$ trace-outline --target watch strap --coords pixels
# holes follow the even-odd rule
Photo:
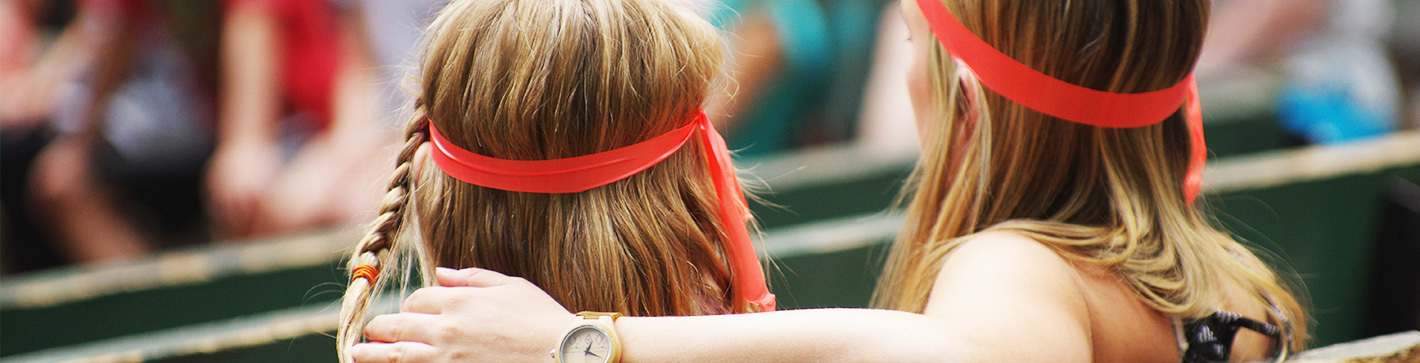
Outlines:
[[[596,312],[584,311],[575,314],[585,320],[598,320],[603,317],[607,317],[614,321],[620,317],[624,315],[617,312]]]

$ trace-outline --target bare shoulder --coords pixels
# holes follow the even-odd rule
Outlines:
[[[949,269],[954,272],[965,272],[976,271],[995,274],[1007,273],[1014,276],[1047,283],[1064,282],[1068,285],[1074,285],[1076,271],[1071,262],[1051,248],[1029,237],[1007,232],[993,232],[981,235],[963,243],[947,256],[943,266],[944,274]],[[1013,276],[1000,276],[1006,279]],[[1071,286],[1059,286],[1067,289]]]
[[[981,235],[961,244],[947,256],[938,275],[938,287],[956,286],[962,288],[984,289],[1036,299],[1047,299],[1083,316],[1086,312],[1083,292],[1078,272],[1072,263],[1053,249],[1031,238],[1008,232],[994,232]]]
[[[1033,239],[1019,234],[1008,232],[988,232],[975,237],[959,246],[956,253],[969,255],[974,254],[1021,254],[1021,257],[1033,257],[1048,260],[1066,261],[1052,249]]]
[[[946,257],[930,295],[925,314],[940,317],[972,332],[973,345],[984,349],[982,359],[994,361],[1089,361],[1092,354],[1089,312],[1077,272],[1069,261],[1044,244],[1024,236],[1012,233],[999,232],[983,234],[960,245]],[[1032,349],[1021,349],[1019,337],[1031,336]]]

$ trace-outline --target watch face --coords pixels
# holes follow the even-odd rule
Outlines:
[[[563,362],[573,363],[590,362],[607,362],[611,355],[611,341],[607,333],[594,326],[582,326],[576,328],[565,337],[559,349],[559,354]]]

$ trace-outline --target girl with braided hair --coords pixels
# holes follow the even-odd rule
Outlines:
[[[458,269],[474,266],[524,278],[549,292],[566,308],[636,316],[723,314],[772,310],[775,305],[750,242],[745,202],[723,143],[701,109],[721,73],[721,41],[714,27],[674,2],[655,0],[452,0],[429,28],[413,113],[404,131],[405,143],[373,227],[359,242],[348,264],[352,279],[343,300],[338,345],[342,360],[351,360],[347,348],[361,340],[368,307],[390,278],[416,270],[430,286],[437,266]],[[401,228],[409,226],[415,238],[400,239]]]
[[[720,316],[632,317],[616,320],[613,329],[627,361],[775,361],[1198,362],[1282,359],[1304,345],[1308,318],[1298,299],[1259,255],[1218,228],[1196,199],[1205,155],[1198,99],[1191,72],[1201,50],[1210,8],[1209,0],[1022,1],[1014,0],[902,0],[902,11],[912,34],[913,58],[907,81],[917,119],[923,156],[907,190],[906,222],[891,247],[874,302],[882,309],[817,309]],[[381,316],[365,327],[379,341],[356,346],[354,355],[361,363],[445,361],[466,357],[489,361],[525,360],[558,345],[557,337],[575,336],[564,326],[575,317],[532,285],[485,269],[440,272],[440,286],[407,298],[408,312]]]

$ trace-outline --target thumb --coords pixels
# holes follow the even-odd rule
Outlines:
[[[447,287],[491,287],[504,285],[510,282],[512,278],[495,271],[478,268],[469,268],[458,270],[449,269],[449,268],[440,267],[436,269],[436,278],[439,285]]]

